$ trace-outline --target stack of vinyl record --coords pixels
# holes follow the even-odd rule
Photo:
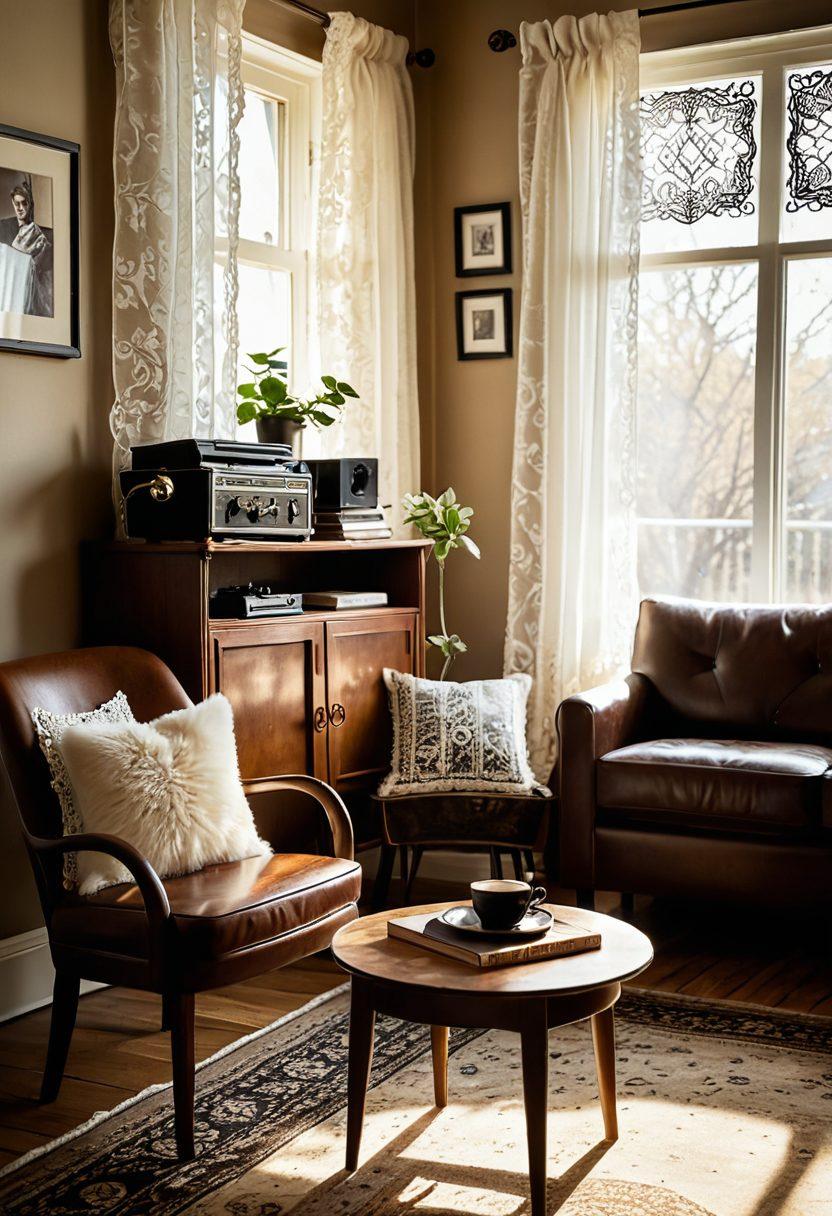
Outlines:
[[[316,511],[313,516],[314,538],[320,540],[356,540],[385,539],[391,537],[392,532],[385,520],[383,509],[379,506],[374,508],[356,507],[343,507],[339,510],[325,511]]]

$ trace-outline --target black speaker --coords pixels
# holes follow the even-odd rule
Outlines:
[[[374,458],[335,458],[306,461],[313,478],[313,508],[315,512],[339,511],[351,507],[375,508],[378,503],[378,460]]]

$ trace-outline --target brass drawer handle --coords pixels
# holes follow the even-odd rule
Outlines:
[[[346,712],[342,704],[334,702],[329,711],[329,723],[335,728],[341,727],[346,719]]]
[[[323,732],[326,728],[327,714],[325,709],[322,705],[316,708],[314,716],[314,727],[317,733]]]

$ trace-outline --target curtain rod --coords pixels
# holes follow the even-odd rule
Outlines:
[[[725,4],[742,2],[742,0],[679,0],[673,3],[642,8],[637,9],[639,19],[666,14],[674,13],[706,7],[713,7]],[[488,39],[488,44],[491,50],[498,53],[511,49],[517,45],[517,38],[511,31],[503,29],[493,30]]]
[[[324,29],[328,28],[331,22],[330,15],[300,0],[271,0],[271,2],[285,8],[293,10],[306,17],[319,23]],[[415,64],[422,68],[430,68],[435,63],[435,52],[430,48],[424,48],[415,52],[409,51],[406,57],[406,62],[408,66]]]

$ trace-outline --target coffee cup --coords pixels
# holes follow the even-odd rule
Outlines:
[[[490,879],[473,882],[470,889],[473,906],[483,928],[487,930],[507,930],[517,926],[527,913],[536,909],[547,897],[546,889],[540,886],[532,888],[529,883],[517,880]]]

